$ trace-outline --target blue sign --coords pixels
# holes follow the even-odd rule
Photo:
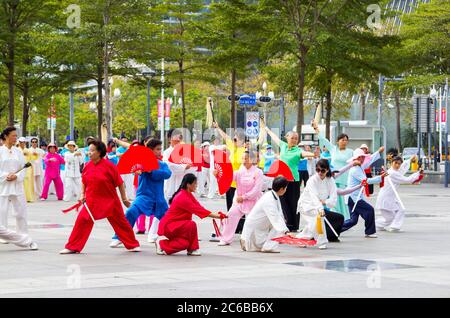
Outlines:
[[[240,95],[239,104],[242,105],[248,105],[252,106],[256,105],[256,95],[254,94],[242,94]]]

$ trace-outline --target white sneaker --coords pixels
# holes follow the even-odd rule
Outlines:
[[[220,242],[220,240],[216,235],[214,232],[212,235],[211,233],[211,237],[209,241],[212,242]]]
[[[128,252],[141,252],[141,250],[140,246],[137,246],[137,247],[130,249],[128,249]]]
[[[65,249],[62,250],[58,253],[61,254],[75,254],[80,253],[72,250],[70,250],[65,248]]]
[[[46,201],[47,200],[43,198],[39,199],[42,201]]]
[[[280,251],[278,250],[271,250],[261,249],[261,252],[264,253],[280,253]]]
[[[377,231],[386,231],[388,230],[384,227],[377,227]]]
[[[166,252],[161,249],[160,245],[160,241],[158,238],[155,242],[156,251],[157,255],[167,255]]]
[[[38,245],[34,242],[33,242],[29,245],[29,249],[32,250],[38,250]]]
[[[114,241],[113,239],[109,245],[110,248],[117,248],[122,245],[124,244],[119,240],[114,239]]]
[[[318,249],[325,250],[323,249],[327,249],[327,245],[325,244],[321,244],[323,245],[318,246]]]
[[[200,250],[196,249],[198,250],[191,251],[189,252],[188,250],[187,255],[192,256],[201,256],[201,254]]]
[[[385,230],[391,233],[397,233],[401,232],[401,230],[396,228],[388,228]]]
[[[226,246],[231,244],[223,241],[220,241],[218,244],[218,246]]]
[[[3,239],[0,239],[0,244],[9,244],[9,242]]]
[[[368,235],[365,235],[366,238],[377,238],[378,237],[377,234],[372,234]]]

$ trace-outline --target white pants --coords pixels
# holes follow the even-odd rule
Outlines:
[[[14,195],[6,196],[0,196],[0,225],[7,229],[8,227],[8,211],[11,205],[12,205],[14,213],[13,214],[16,218],[16,229],[17,233],[22,234],[27,234],[28,232],[27,218],[26,203],[25,195],[23,194],[18,196]]]
[[[35,184],[35,192],[38,197],[40,197],[42,192],[43,184],[43,177],[40,175],[35,175],[34,186]]]
[[[32,242],[31,238],[26,234],[20,234],[10,230],[6,228],[2,225],[0,225],[0,239],[4,240],[5,242],[14,244],[21,247],[28,247]]]
[[[209,189],[207,197],[211,199],[214,198],[214,197],[218,191],[218,185],[216,177],[213,174],[214,169],[209,169],[210,174],[209,175],[209,185],[208,183]]]
[[[318,234],[317,227],[317,216],[311,215],[310,213],[306,214],[301,213],[302,220],[305,225],[303,229],[300,233],[296,235],[297,238],[310,239],[315,239],[317,242],[316,246],[326,245],[328,242],[327,238],[326,233],[325,223],[323,218],[321,218],[322,234]]]
[[[198,172],[198,181],[197,194],[201,195],[205,195],[208,193],[209,183],[209,174],[210,176],[209,168],[206,168],[202,167],[202,171]]]
[[[134,201],[135,197],[134,180],[134,175],[132,174],[123,174],[121,176],[124,182],[127,198]]]
[[[151,239],[156,240],[158,237],[158,233],[157,235],[158,228],[160,221],[158,218],[154,217],[150,228],[148,232],[148,238]]]
[[[276,251],[279,245],[279,243],[275,241],[272,241],[272,238],[283,236],[284,234],[272,228],[268,231],[246,228],[247,231],[242,233],[241,238],[244,242],[245,247],[247,251],[262,251],[260,250],[269,251]]]
[[[67,177],[65,178],[64,187],[64,201],[69,201],[73,199],[75,196],[75,200],[79,199],[81,191],[81,177]]]
[[[404,210],[400,208],[400,209],[396,211],[390,210],[380,209],[382,216],[381,218],[377,219],[376,224],[377,227],[385,228],[389,227],[390,228],[400,230],[403,223],[405,215],[405,210]]]

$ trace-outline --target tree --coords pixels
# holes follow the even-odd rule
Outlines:
[[[210,50],[210,54],[207,60],[208,64],[222,74],[228,74],[230,79],[230,92],[232,97],[236,96],[236,83],[238,77],[244,78],[258,60],[259,56],[260,47],[263,41],[262,34],[263,27],[268,18],[258,7],[255,3],[242,0],[224,0],[226,1],[214,2],[209,8],[209,12],[205,13],[202,20],[196,24],[196,31],[195,36],[198,42]],[[230,127],[236,128],[236,100],[231,98],[230,104],[231,108]]]
[[[3,0],[0,7],[0,44],[1,52],[0,59],[0,64],[6,66],[6,74],[2,74],[8,86],[8,109],[9,113],[8,120],[8,125],[13,125],[15,118],[15,95],[14,91],[15,85],[16,66],[21,53],[25,52],[25,46],[27,45],[25,33],[27,32],[38,24],[45,24],[52,20],[51,18],[52,14],[58,6],[57,1],[33,0]]]

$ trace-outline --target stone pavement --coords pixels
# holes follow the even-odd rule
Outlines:
[[[105,219],[97,223],[82,255],[59,255],[70,233],[76,214],[72,212],[68,214],[61,213],[61,208],[68,207],[68,203],[55,201],[54,195],[46,202],[36,202],[28,205],[30,233],[40,246],[38,251],[23,250],[12,245],[0,245],[0,297],[226,297],[411,297],[450,297],[450,189],[444,189],[442,185],[427,184],[420,186],[402,186],[399,192],[408,210],[403,233],[380,232],[377,239],[364,239],[363,222],[341,236],[341,243],[330,243],[327,250],[281,246],[281,254],[243,253],[237,241],[230,246],[220,247],[208,240],[213,229],[211,219],[198,220],[202,257],[192,257],[182,253],[171,256],[156,256],[154,245],[146,242],[146,236],[139,235],[143,253],[129,253],[124,248],[112,249],[108,247],[113,231]],[[225,210],[224,199],[201,200],[210,210]],[[13,226],[15,220],[10,216],[9,221]]]

